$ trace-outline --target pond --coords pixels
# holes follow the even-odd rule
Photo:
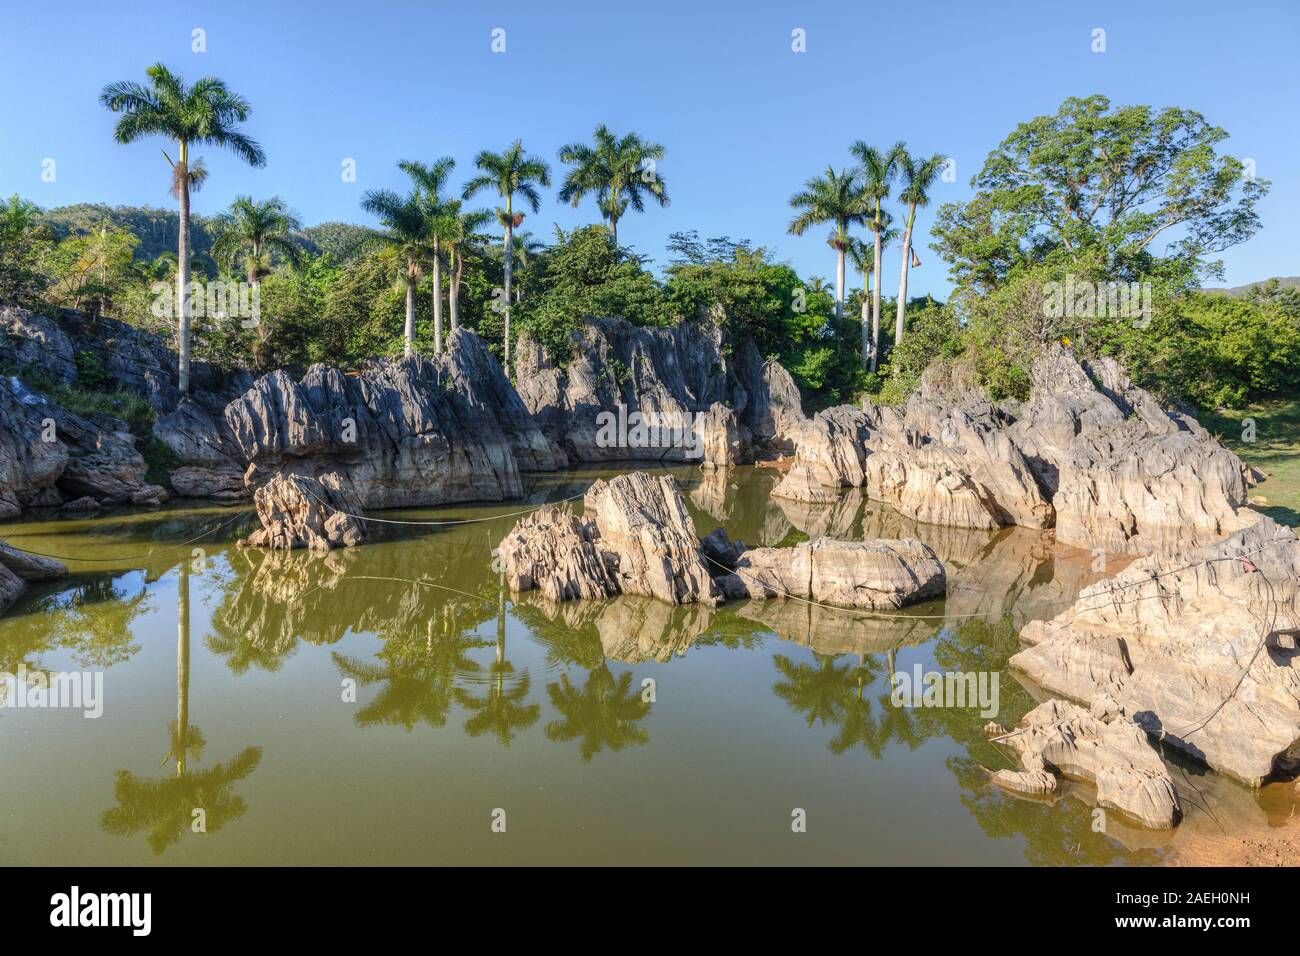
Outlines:
[[[671,864],[675,863],[1110,864],[1162,862],[1199,832],[1286,823],[1294,810],[1191,765],[1173,768],[1188,817],[1176,833],[1152,833],[1111,817],[1098,829],[1086,785],[1069,784],[1053,803],[1016,799],[989,785],[986,770],[1014,765],[1006,749],[987,741],[979,707],[894,706],[891,672],[978,673],[997,678],[999,722],[1011,727],[1037,700],[1005,667],[1025,620],[1058,614],[1097,573],[1090,553],[1054,545],[1051,534],[1015,529],[992,532],[920,526],[853,491],[831,507],[771,500],[775,471],[748,467],[708,474],[693,468],[654,469],[677,475],[701,535],[719,525],[751,545],[790,545],[819,534],[850,538],[916,536],[932,545],[949,570],[949,596],[887,618],[778,600],[681,609],[638,598],[562,605],[502,591],[491,551],[517,519],[499,515],[580,493],[602,469],[531,477],[527,502],[377,513],[389,521],[466,521],[442,526],[372,524],[364,547],[326,554],[245,552],[232,544],[256,522],[249,510],[189,505],[0,524],[0,537],[16,547],[69,559],[70,578],[34,588],[0,619],[0,671],[102,674],[102,716],[90,719],[78,708],[0,707],[0,757],[7,781],[0,799],[0,864]]]

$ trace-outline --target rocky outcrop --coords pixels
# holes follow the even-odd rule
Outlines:
[[[1031,646],[1011,658],[1011,666],[1048,690],[1081,701],[1113,700],[1119,711],[1168,744],[1216,769],[1255,785],[1272,774],[1300,770],[1300,655],[1296,647],[1300,624],[1300,543],[1293,532],[1264,517],[1257,524],[1216,544],[1169,557],[1147,556],[1119,574],[1083,589],[1074,605],[1051,620],[1030,622],[1020,635]]]
[[[348,494],[340,480],[335,475],[316,478],[299,475],[277,475],[255,492],[254,501],[262,527],[237,543],[239,547],[285,550],[304,548],[321,551],[360,544],[365,538],[364,524],[353,516],[359,513],[359,503]]]
[[[688,321],[671,328],[635,326],[619,318],[590,319],[575,335],[571,360],[565,367],[528,338],[522,339],[516,353],[516,380],[523,401],[547,436],[574,461],[642,461],[693,462],[719,467],[743,461],[753,445],[788,443],[789,430],[802,419],[798,391],[788,373],[775,360],[764,361],[750,341],[729,350],[719,327],[709,320]]]
[[[554,470],[566,461],[539,430],[495,360],[475,334],[462,328],[451,335],[446,353],[432,360],[416,356],[370,366],[356,376],[315,364],[298,383],[282,370],[259,378],[245,395],[227,405],[223,420],[238,459],[254,466],[245,479],[255,487],[272,474],[335,475],[343,492],[367,509],[511,498],[522,496],[521,470]]]
[[[1152,395],[1134,386],[1114,360],[1081,361],[1060,345],[1047,348],[1034,367],[1030,400],[994,405],[967,388],[956,388],[928,373],[903,412],[866,403],[862,409],[845,406],[825,410],[793,432],[797,450],[793,469],[776,494],[812,501],[811,481],[827,488],[864,487],[871,498],[891,503],[903,514],[928,523],[987,529],[1015,525],[1037,529],[1056,526],[1058,540],[1083,548],[1138,554],[1169,551],[1223,537],[1255,521],[1255,513],[1244,509],[1248,474],[1243,464],[1183,411],[1163,408]]]
[[[849,542],[822,538],[787,548],[761,548],[745,551],[735,562],[735,571],[718,579],[727,598],[752,598],[793,597],[846,608],[896,609],[906,604],[942,596],[945,590],[945,571],[930,547],[914,539]]]
[[[1166,766],[1139,726],[1121,716],[1103,719],[1074,704],[1050,699],[1028,713],[1017,729],[998,738],[1016,751],[1025,769],[1021,772],[1002,772],[993,775],[994,782],[1017,792],[1043,796],[1056,790],[1056,782],[1045,778],[1049,772],[1071,779],[1087,781],[1095,786],[1098,805],[1117,810],[1144,826],[1154,829],[1172,829],[1183,815],[1175,788]]]
[[[0,612],[4,611],[26,591],[30,583],[67,577],[68,573],[66,566],[55,560],[27,553],[0,541]]]
[[[17,376],[0,379],[0,517],[13,516],[28,507],[58,507],[66,501],[89,496],[101,504],[157,504],[167,496],[164,489],[145,480],[147,468],[125,423],[106,415],[82,417],[69,412],[28,388]]]
[[[511,591],[522,592],[536,588],[553,601],[631,594],[653,597],[671,604],[716,604],[721,596],[702,555],[700,541],[672,476],[651,477],[641,471],[594,483],[584,498],[584,515],[578,518],[566,506],[533,513],[521,520],[499,545],[497,557]]]

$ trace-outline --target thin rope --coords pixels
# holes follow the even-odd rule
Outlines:
[[[188,546],[216,531],[226,527],[251,513],[252,509],[242,509],[229,520],[213,526],[191,539],[167,547],[154,549],[143,554],[102,558],[90,557],[75,557],[34,551],[9,543],[5,545],[13,550],[32,556],[47,558],[60,561],[73,562],[114,563],[143,560],[158,554],[163,554]]]
[[[366,522],[413,526],[442,526],[481,523],[527,514],[540,509],[573,501],[586,495],[586,491],[556,501],[546,502],[518,511],[476,518],[432,521],[419,521],[377,518],[348,512],[338,508],[316,496],[309,486],[304,483],[303,487],[313,499],[323,506],[339,514]]]

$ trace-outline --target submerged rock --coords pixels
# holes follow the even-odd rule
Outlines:
[[[994,782],[1029,794],[1046,794],[1055,789],[1055,783],[1048,784],[1041,775],[1050,770],[1065,777],[1094,783],[1098,805],[1118,810],[1140,824],[1155,829],[1172,829],[1183,815],[1175,787],[1162,758],[1149,741],[1143,730],[1131,721],[1120,717],[1106,723],[1075,704],[1050,699],[1028,713],[1018,728],[1001,738],[1018,753],[1027,770],[1023,773],[1005,772],[993,775]]]
[[[61,562],[29,553],[15,548],[0,540],[0,612],[4,611],[27,590],[29,583],[67,577],[69,571]]]
[[[298,548],[321,550],[360,544],[365,536],[363,523],[352,515],[360,513],[360,505],[334,476],[316,477],[287,474],[276,476],[257,490],[254,500],[262,527],[236,543],[241,547],[287,550]]]
[[[746,551],[737,558],[734,572],[718,581],[729,598],[751,598],[794,597],[846,608],[892,609],[945,594],[946,581],[944,567],[928,546],[914,539],[849,542],[822,538],[790,548],[760,548]]]
[[[1165,742],[1216,769],[1256,785],[1272,774],[1300,770],[1300,661],[1295,638],[1300,629],[1300,542],[1293,531],[1262,517],[1257,524],[1213,545],[1190,550],[1176,556],[1140,558],[1118,575],[1086,587],[1072,607],[1051,620],[1029,622],[1020,635],[1031,646],[1011,658],[1010,665],[1050,691],[1086,702],[1106,698],[1116,709]]]

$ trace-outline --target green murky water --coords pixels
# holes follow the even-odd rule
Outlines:
[[[0,620],[0,671],[103,672],[103,715],[89,720],[77,709],[0,708],[0,864],[779,863],[1157,863],[1185,833],[1243,816],[1271,821],[1280,812],[1214,775],[1178,770],[1189,817],[1176,836],[1130,829],[1112,818],[1104,833],[1095,832],[1086,788],[1073,785],[1053,804],[1016,800],[988,786],[983,768],[1011,766],[1006,753],[985,740],[975,708],[899,708],[889,703],[890,669],[998,673],[1001,722],[1010,726],[1036,701],[1004,668],[1025,619],[1057,613],[1092,578],[1089,554],[1051,546],[1050,537],[1017,529],[994,533],[919,526],[856,496],[820,509],[768,499],[776,474],[747,467],[713,475],[676,468],[701,535],[719,524],[750,544],[792,544],[808,536],[921,536],[950,569],[949,598],[915,608],[906,620],[879,620],[782,601],[677,610],[643,598],[554,606],[501,593],[489,554],[516,518],[439,528],[375,526],[365,547],[328,554],[243,552],[232,545],[254,519],[234,509],[187,507],[0,525],[0,537],[21,548],[71,558],[69,580],[36,587]],[[589,470],[534,478],[530,502],[563,499],[608,472]],[[474,518],[518,510],[518,503],[382,514],[412,520]],[[806,816],[806,833],[791,829],[796,808]]]

